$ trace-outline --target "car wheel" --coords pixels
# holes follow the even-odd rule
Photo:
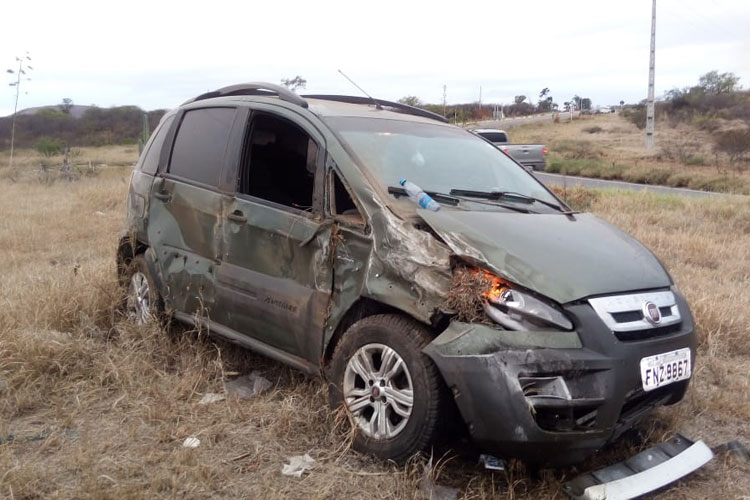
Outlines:
[[[158,292],[153,278],[143,255],[139,254],[131,261],[127,276],[126,312],[128,319],[136,324],[141,325],[157,320],[161,311],[161,299]]]
[[[437,437],[444,397],[443,383],[437,368],[421,349],[433,339],[428,329],[413,319],[391,314],[371,316],[360,320],[348,329],[334,351],[329,373],[332,379],[329,402],[334,410],[345,404],[355,433],[353,444],[355,450],[381,458],[402,462],[416,453],[426,450]]]

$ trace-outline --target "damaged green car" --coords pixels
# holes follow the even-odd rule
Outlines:
[[[332,407],[346,406],[356,429],[355,449],[397,462],[430,447],[456,419],[483,452],[549,466],[580,461],[636,424],[655,407],[680,401],[694,369],[695,335],[689,307],[656,257],[632,237],[591,215],[574,212],[523,168],[490,143],[426,111],[382,100],[343,96],[302,96],[270,83],[229,86],[197,97],[166,114],[145,148],[132,176],[127,201],[127,223],[119,239],[118,268],[133,321],[144,322],[165,313],[181,322],[200,325],[233,342],[330,381]],[[433,198],[432,210],[422,210],[401,182],[404,178]]]

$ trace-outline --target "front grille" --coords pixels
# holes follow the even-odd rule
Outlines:
[[[681,327],[681,323],[678,323],[667,326],[648,329],[628,331],[624,332],[613,332],[617,339],[621,341],[635,341],[668,335],[680,331]]]
[[[597,297],[588,299],[589,303],[600,318],[620,341],[633,341],[666,335],[679,331],[681,322],[681,316],[673,291],[659,290],[657,291]],[[661,316],[660,320],[656,325],[648,316],[645,309],[652,304],[657,306]]]

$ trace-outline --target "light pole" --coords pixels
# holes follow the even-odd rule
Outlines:
[[[31,81],[29,77],[21,78],[34,68],[28,65],[27,61],[32,61],[27,51],[25,56],[21,57],[16,56],[16,61],[18,64],[18,70],[8,69],[5,72],[11,74],[16,74],[16,81],[8,85],[16,88],[14,111],[12,118],[11,147],[10,152],[9,168],[12,168],[13,164],[14,143],[15,133],[15,124],[21,85],[22,80]]]
[[[647,107],[646,126],[646,146],[647,150],[652,150],[654,146],[655,113],[654,106],[654,90],[655,68],[655,28],[656,6],[656,0],[652,0],[652,10],[650,48],[649,75]]]

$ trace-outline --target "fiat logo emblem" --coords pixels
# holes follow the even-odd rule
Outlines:
[[[662,318],[661,313],[658,307],[652,302],[646,301],[643,306],[643,314],[646,320],[653,325],[657,325],[661,322]]]

